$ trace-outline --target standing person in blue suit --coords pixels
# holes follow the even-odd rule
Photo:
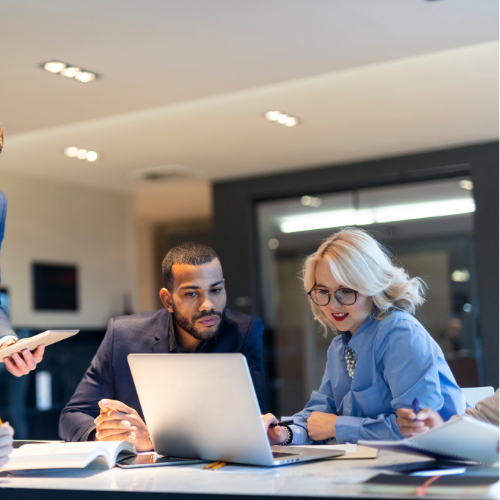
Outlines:
[[[5,366],[10,373],[18,377],[28,374],[30,371],[35,369],[37,364],[42,360],[44,352],[44,346],[40,345],[33,353],[26,349],[21,352],[21,354],[16,353],[10,358],[4,358]],[[8,346],[17,342],[18,338],[11,326],[5,311],[0,304],[0,349]],[[0,249],[4,237],[7,211],[7,203],[4,193],[0,190]],[[0,126],[0,153],[3,148],[3,131]]]
[[[226,309],[226,293],[221,264],[214,250],[208,246],[195,243],[184,243],[170,250],[163,261],[162,268],[165,287],[160,290],[160,297],[165,309],[111,319],[104,339],[75,393],[60,415],[59,435],[67,441],[116,440],[133,442],[138,451],[147,451],[153,448],[127,360],[129,353],[241,353],[245,355],[259,402],[262,409],[265,396],[265,386],[262,349],[263,325],[259,318]],[[162,397],[161,384],[174,384],[175,380],[157,380],[152,372],[150,382],[158,387],[158,398]]]
[[[390,440],[403,439],[396,421],[396,411],[400,408],[411,408],[414,397],[420,398],[420,404],[437,411],[444,420],[465,411],[465,401],[440,348],[425,329],[412,315],[417,307],[423,303],[423,282],[417,278],[410,279],[405,270],[392,263],[389,253],[366,232],[355,228],[348,228],[339,231],[326,240],[306,262],[304,270],[304,285],[314,315],[326,331],[329,326],[336,335],[328,350],[327,364],[320,388],[314,392],[304,410],[293,416],[294,424],[288,427],[267,428],[270,444],[288,444],[325,443],[334,438],[340,443],[355,443],[361,439]],[[277,420],[274,415],[268,414],[263,417],[266,427]]]
[[[24,375],[35,369],[37,364],[42,360],[44,351],[44,346],[40,345],[33,353],[26,349],[21,352],[22,356],[16,352],[11,358],[4,358],[4,362],[6,367],[9,372],[17,377]],[[14,431],[8,422],[0,424],[0,468],[6,464],[9,460],[8,456],[14,447],[12,447]],[[18,338],[11,326],[5,311],[0,303],[0,356],[1,354],[1,349],[17,342]],[[4,193],[0,190],[0,249],[5,233],[5,228],[7,208],[6,199]],[[0,154],[3,148],[3,130],[0,126]]]

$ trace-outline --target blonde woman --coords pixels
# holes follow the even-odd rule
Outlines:
[[[304,410],[293,416],[294,426],[268,428],[277,419],[269,413],[263,417],[271,444],[291,444],[324,443],[335,437],[338,443],[355,443],[361,439],[394,440],[403,438],[395,421],[398,408],[411,408],[414,398],[419,398],[421,407],[428,407],[438,412],[444,420],[465,412],[465,400],[444,358],[442,351],[426,330],[411,314],[423,303],[423,282],[417,278],[410,279],[403,269],[393,264],[387,251],[366,232],[355,228],[346,228],[332,235],[307,259],[304,269],[304,284],[315,319],[319,321],[326,332],[329,327],[336,336],[329,347],[326,368],[320,388],[314,392]]]

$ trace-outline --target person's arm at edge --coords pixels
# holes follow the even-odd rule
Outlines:
[[[5,310],[0,306],[0,346],[2,346],[4,342],[11,339],[14,340],[19,340],[13,329],[7,317]]]
[[[499,426],[499,389],[497,389],[493,395],[489,397],[485,398],[477,403],[474,407],[468,407],[465,414],[479,420]]]
[[[114,399],[112,365],[114,337],[114,319],[111,319],[108,324],[107,332],[98,350],[84,376],[71,399],[61,413],[59,424],[59,436],[66,441],[83,441],[92,440],[96,425],[93,421],[100,415],[99,401],[104,398]]]

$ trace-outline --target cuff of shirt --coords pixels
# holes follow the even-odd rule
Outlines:
[[[14,340],[18,340],[18,337],[15,335],[6,335],[0,338],[0,346],[5,342],[8,340],[12,339]]]
[[[95,425],[90,428],[80,437],[79,441],[89,441],[89,438],[96,428],[96,426]]]
[[[290,428],[293,433],[293,438],[290,444],[291,445],[300,445],[307,444],[310,440],[307,431],[308,430],[303,427],[298,425],[293,424],[295,425],[290,425]]]
[[[350,443],[356,443],[360,438],[361,440],[360,429],[362,424],[363,418],[359,417],[347,416],[339,416],[335,422],[335,434],[337,441],[337,443],[341,444]]]

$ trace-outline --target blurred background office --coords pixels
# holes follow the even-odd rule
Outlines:
[[[322,376],[330,337],[325,340],[312,320],[298,274],[305,256],[337,227],[356,224],[368,230],[391,249],[412,275],[423,277],[428,285],[427,302],[416,316],[442,347],[460,386],[498,385],[498,0],[210,0],[86,0],[2,0],[1,4],[0,122],[5,130],[5,147],[0,160],[0,187],[10,203],[1,258],[2,278],[0,296],[19,335],[31,335],[50,328],[80,328],[80,335],[49,348],[37,372],[16,380],[0,366],[0,416],[14,424],[18,438],[56,438],[58,416],[94,355],[111,317],[159,308],[160,262],[169,247],[190,239],[212,244],[221,257],[228,289],[228,307],[263,318],[269,411],[286,415],[301,409]]]

